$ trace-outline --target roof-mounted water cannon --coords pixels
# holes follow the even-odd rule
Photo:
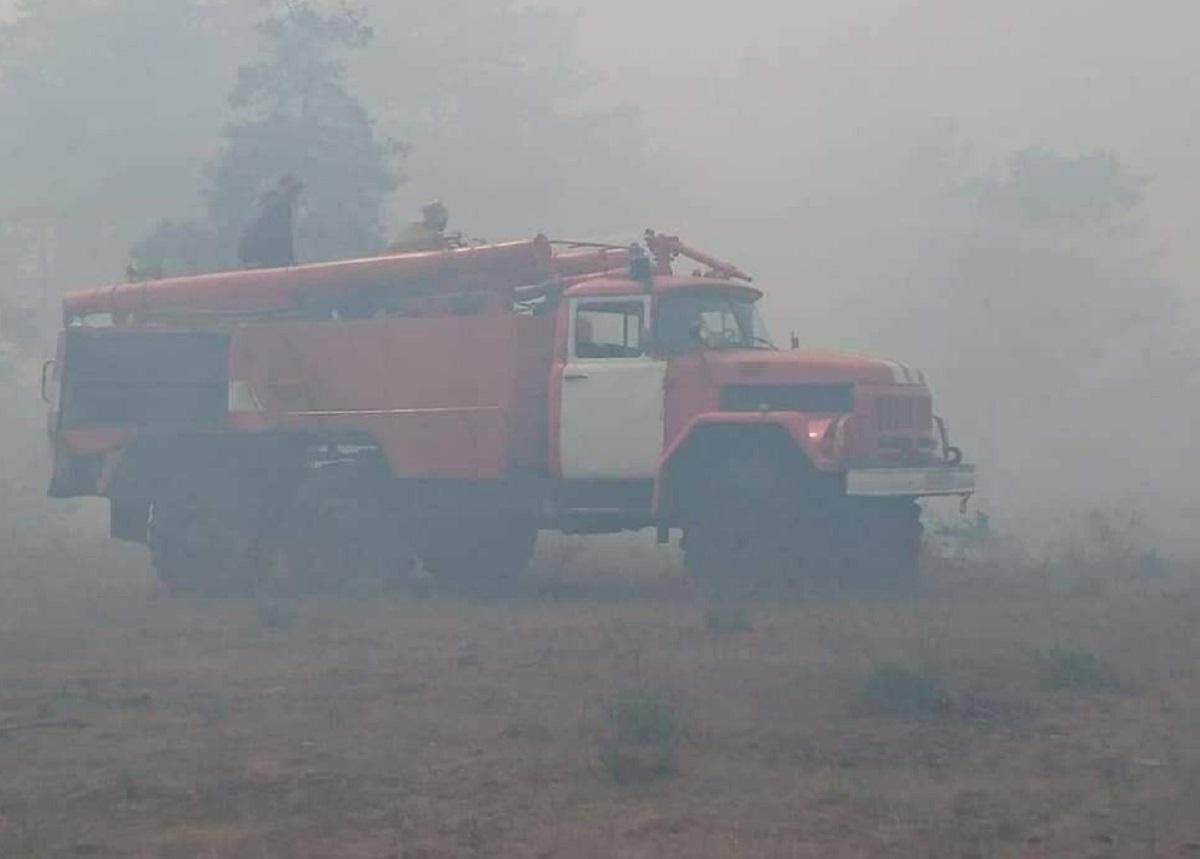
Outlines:
[[[734,279],[752,283],[753,278],[735,266],[691,247],[682,242],[677,236],[661,235],[649,229],[645,232],[644,241],[653,259],[655,275],[671,275],[673,261],[681,256],[708,267],[708,272],[697,272],[698,276],[714,278]]]

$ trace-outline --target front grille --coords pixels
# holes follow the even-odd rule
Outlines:
[[[807,384],[803,385],[730,385],[722,388],[720,400],[721,410],[734,412],[755,411],[793,411],[811,413],[845,413],[853,411],[853,386],[848,384]]]
[[[878,428],[880,432],[925,431],[931,426],[931,402],[927,398],[911,397],[880,397],[877,402]]]

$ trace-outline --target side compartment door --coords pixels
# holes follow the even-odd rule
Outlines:
[[[654,477],[663,448],[666,362],[648,354],[645,332],[649,329],[650,298],[641,297],[575,298],[569,308],[568,358],[563,371],[560,425],[560,445],[563,477],[569,479],[629,479]]]

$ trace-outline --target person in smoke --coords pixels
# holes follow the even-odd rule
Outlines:
[[[271,268],[295,265],[294,220],[296,203],[303,188],[303,183],[291,176],[286,176],[275,186],[260,197],[258,214],[243,234],[238,251],[240,265],[244,268]]]
[[[389,247],[389,251],[395,253],[403,253],[442,250],[450,246],[446,233],[449,219],[448,209],[439,201],[434,201],[421,208],[422,218],[409,224]]]

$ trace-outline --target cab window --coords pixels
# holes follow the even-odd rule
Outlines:
[[[645,304],[640,301],[612,302],[581,303],[576,310],[573,335],[574,357],[582,359],[628,358],[645,355],[641,338],[645,323]]]
[[[658,303],[655,334],[657,351],[666,355],[678,354],[697,349],[774,349],[753,299],[714,292],[696,290],[663,297]]]

